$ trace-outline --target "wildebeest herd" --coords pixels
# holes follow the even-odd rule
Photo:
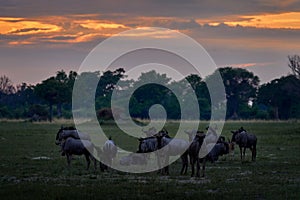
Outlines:
[[[242,127],[236,131],[232,131],[232,138],[226,141],[224,136],[219,136],[214,128],[208,126],[206,135],[203,131],[191,130],[185,131],[189,138],[189,141],[171,137],[166,129],[157,132],[155,128],[151,128],[147,131],[143,130],[147,137],[138,139],[139,143],[136,152],[123,157],[119,161],[120,165],[146,165],[148,159],[145,153],[149,153],[154,152],[157,159],[157,164],[161,170],[159,172],[162,174],[169,174],[169,156],[180,156],[182,164],[180,174],[187,174],[188,165],[190,164],[192,172],[191,171],[191,176],[200,177],[200,166],[202,163],[202,176],[205,177],[205,169],[206,161],[209,161],[213,163],[217,161],[219,157],[231,153],[233,156],[234,150],[234,146],[238,145],[240,149],[241,160],[245,160],[245,152],[248,147],[252,153],[252,161],[255,161],[256,155],[256,151],[257,137],[253,134],[248,132]],[[66,156],[68,165],[69,167],[72,159],[72,155],[85,155],[88,170],[92,159],[95,171],[97,167],[97,157],[106,164],[99,162],[101,172],[109,168],[116,157],[118,149],[111,137],[104,143],[103,148],[99,148],[92,143],[89,135],[81,132],[73,127],[61,127],[56,135],[56,140],[55,144],[60,146],[61,155]],[[195,172],[195,164],[196,166],[196,175]]]

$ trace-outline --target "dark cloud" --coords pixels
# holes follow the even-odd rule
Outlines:
[[[187,0],[189,1],[173,0],[162,1],[156,0],[152,1],[146,0],[126,0],[122,1],[114,0],[107,1],[89,0],[90,1],[74,0],[46,1],[25,0],[10,0],[6,1],[1,1],[0,12],[2,16],[26,17],[33,16],[63,15],[76,14],[101,14],[106,15],[111,14],[115,15],[140,16],[158,16],[181,17],[196,17],[194,18],[204,17],[228,15],[255,14],[260,13],[275,13],[287,11],[300,11],[300,1],[289,1],[289,3],[282,3],[282,1],[264,0],[252,0],[248,1],[234,0],[221,1],[217,0]]]
[[[10,32],[10,34],[14,34],[23,33],[30,32],[34,31],[34,32],[42,30],[51,30],[47,28],[23,28],[25,29],[20,29]]]

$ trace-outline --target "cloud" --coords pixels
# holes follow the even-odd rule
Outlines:
[[[104,22],[100,20],[77,20],[79,21],[74,21],[74,23],[81,24],[79,25],[85,28],[97,30],[110,29],[120,29],[120,28],[124,29],[129,28],[122,24],[118,24],[110,22]]]
[[[51,16],[82,15],[94,14],[109,15],[133,17],[141,16],[156,17],[154,16],[167,17],[175,17],[204,18],[217,16],[232,15],[255,15],[265,13],[280,13],[288,11],[299,11],[300,2],[295,0],[253,0],[249,1],[233,0],[220,1],[218,0],[190,0],[186,1],[176,0],[169,0],[161,1],[155,0],[151,1],[147,0],[125,0],[121,1],[117,0],[104,1],[94,0],[90,0],[87,2],[80,0],[69,0],[51,1],[21,0],[13,0],[8,1],[0,1],[0,12],[2,16],[26,17],[24,18],[32,17]]]
[[[269,14],[260,15],[246,16],[241,16],[239,20],[237,21],[226,21],[222,23],[229,25],[230,26],[238,26],[236,25],[247,27],[268,28],[275,29],[273,28],[290,29],[300,29],[300,12],[287,12],[289,13]]]
[[[37,19],[29,18],[22,18],[4,17],[0,18],[0,24],[1,44],[4,45],[35,45],[49,43],[58,44],[72,44],[89,42],[100,38],[107,37],[124,30],[129,29],[125,25],[116,23],[107,20],[85,19],[88,18],[97,16],[99,15],[81,15],[77,16],[73,15],[68,17],[58,16],[50,16]],[[13,36],[19,36],[17,37],[11,37]]]
[[[43,33],[47,33],[60,31],[60,27],[56,25],[47,23],[40,22],[35,20],[27,20],[23,18],[7,18],[4,17],[0,18],[0,34],[22,35],[32,34]]]

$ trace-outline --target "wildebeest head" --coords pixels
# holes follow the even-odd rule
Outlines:
[[[149,137],[147,138],[141,138],[137,139],[139,140],[139,143],[137,153],[147,153],[152,152],[156,149],[153,148],[155,148],[153,144],[153,141],[157,139],[154,137]]]
[[[240,128],[239,129],[235,131],[231,131],[233,135],[232,136],[231,142],[235,142],[235,143],[239,141],[240,139],[240,133],[246,132],[246,130],[242,127]]]
[[[61,143],[62,137],[63,127],[61,127],[58,131],[56,135],[56,139],[55,144],[58,145]]]
[[[58,131],[56,135],[56,139],[55,144],[57,145],[61,144],[62,139],[63,139],[62,135],[64,130],[76,130],[76,128],[74,127],[69,126],[71,127],[65,127],[61,126],[61,127]]]
[[[197,133],[194,138],[194,141],[198,141],[202,146],[203,141],[206,136],[203,131],[197,131]]]
[[[231,131],[232,135],[231,142],[236,142],[236,136],[238,133],[238,131]]]
[[[190,143],[192,141],[197,133],[197,130],[185,130],[184,132],[188,135]]]
[[[230,150],[230,143],[228,142],[223,142],[224,146],[224,150],[223,154],[228,154]]]

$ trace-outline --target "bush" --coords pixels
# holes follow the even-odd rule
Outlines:
[[[100,109],[97,113],[97,115],[98,119],[103,120],[114,120],[114,118],[113,113],[114,112],[116,117],[117,117],[118,120],[120,118],[121,110],[116,108],[113,109],[113,111],[112,113],[112,109],[110,108],[104,108]]]

